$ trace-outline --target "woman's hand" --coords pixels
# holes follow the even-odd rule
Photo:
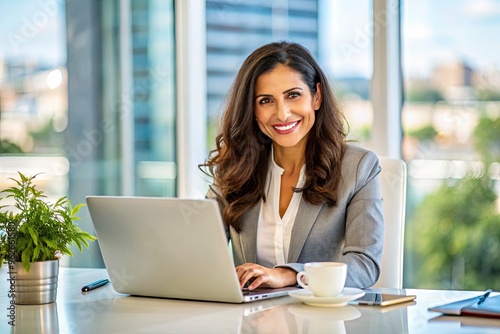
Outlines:
[[[249,282],[251,282],[247,289],[252,290],[260,286],[275,288],[285,287],[296,283],[296,273],[294,270],[287,268],[269,268],[253,263],[246,263],[235,268],[242,288]]]

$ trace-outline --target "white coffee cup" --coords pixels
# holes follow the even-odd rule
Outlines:
[[[297,282],[302,288],[310,290],[315,297],[335,297],[341,293],[345,285],[347,270],[347,264],[339,262],[311,262],[304,265],[304,271],[297,273]],[[302,278],[305,278],[306,283],[303,282]]]

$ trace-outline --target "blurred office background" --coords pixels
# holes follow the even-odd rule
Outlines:
[[[500,0],[353,0],[349,1],[333,0],[28,0],[20,2],[0,2],[0,133],[0,189],[5,188],[18,171],[31,175],[38,173],[37,184],[51,198],[68,195],[73,204],[84,202],[87,195],[121,195],[203,197],[209,181],[197,168],[213,145],[222,103],[238,69],[245,57],[258,46],[273,41],[286,39],[302,43],[314,54],[328,74],[348,119],[351,139],[379,154],[405,159],[409,170],[405,249],[404,287],[469,289],[500,288],[500,157]],[[64,260],[66,265],[80,267],[103,267],[97,242],[90,249]],[[80,227],[93,233],[87,209],[82,209]]]

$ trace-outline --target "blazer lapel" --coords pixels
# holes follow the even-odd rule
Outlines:
[[[244,263],[256,263],[256,255],[257,231],[258,221],[260,210],[261,205],[259,201],[259,203],[250,209],[244,216],[242,220],[243,224],[242,229],[242,233],[239,234],[241,247],[243,254]]]
[[[300,203],[295,221],[292,229],[292,233],[290,243],[288,258],[288,263],[296,263],[301,253],[306,240],[317,218],[322,207],[322,205],[313,205],[306,202],[302,199]]]

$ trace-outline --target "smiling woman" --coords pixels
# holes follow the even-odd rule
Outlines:
[[[216,146],[203,166],[214,181],[207,196],[218,199],[232,246],[236,268],[241,285],[253,289],[259,286],[279,287],[296,284],[296,272],[302,271],[306,262],[340,261],[348,264],[346,286],[366,288],[373,285],[379,277],[383,238],[382,202],[380,196],[378,159],[372,152],[346,143],[345,121],[325,74],[307,49],[298,43],[279,42],[265,45],[256,50],[243,62],[230,91],[223,116],[221,129],[216,138]]]
[[[302,80],[300,73],[293,70],[289,66],[279,65],[269,73],[264,73],[257,79],[255,89],[256,100],[255,113],[256,119],[260,129],[279,146],[286,147],[294,147],[301,145],[305,147],[307,135],[314,123],[315,119],[315,112],[319,107],[321,103],[321,91],[319,82],[316,86],[316,90],[313,94]]]

